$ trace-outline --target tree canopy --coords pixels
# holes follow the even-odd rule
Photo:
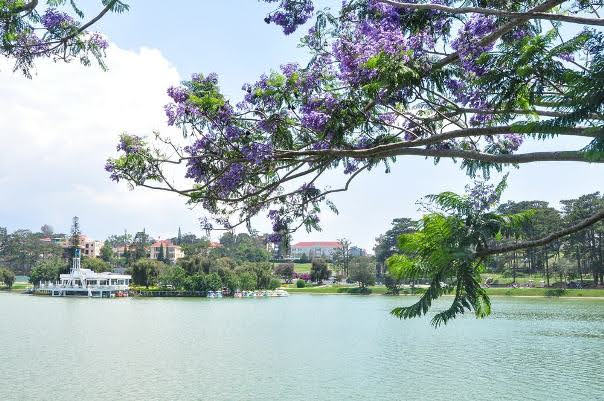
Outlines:
[[[128,10],[129,6],[125,2],[117,0],[100,0],[101,9],[94,17],[87,19],[84,13],[78,6],[77,2],[73,0],[47,0],[43,6],[39,0],[0,0],[0,54],[9,59],[14,61],[14,71],[21,71],[26,77],[31,77],[31,71],[37,59],[44,58],[50,58],[56,61],[68,62],[75,59],[84,65],[90,65],[94,59],[105,70],[104,56],[109,43],[101,34],[88,30],[109,12],[121,13]]]
[[[267,213],[274,226],[273,240],[280,242],[285,234],[299,227],[318,228],[320,207],[324,203],[336,210],[327,195],[346,190],[356,177],[382,166],[387,172],[400,156],[413,156],[457,159],[470,176],[502,170],[505,166],[548,161],[603,162],[604,41],[602,33],[588,26],[601,24],[599,17],[579,19],[585,27],[575,34],[564,26],[577,24],[578,18],[565,16],[565,12],[593,15],[589,4],[579,1],[477,2],[471,13],[454,0],[445,9],[435,4],[398,3],[394,1],[347,0],[338,15],[318,11],[316,21],[302,41],[312,57],[308,65],[287,64],[244,86],[243,101],[234,104],[222,94],[216,74],[196,74],[182,85],[167,89],[174,102],[165,106],[168,124],[181,128],[188,144],[181,146],[174,139],[157,136],[153,146],[148,139],[124,133],[118,147],[122,155],[108,161],[106,168],[114,180],[178,193],[203,206],[216,220],[205,225],[231,228],[260,213]],[[305,8],[311,1],[284,1],[270,20],[281,25],[285,20],[296,25],[306,20]],[[165,169],[174,164],[183,166],[191,185],[181,188],[166,178]],[[549,142],[557,151],[520,153],[519,148],[528,137]],[[321,176],[330,170],[338,171],[344,184],[339,188],[321,187]],[[586,139],[589,145],[576,149],[563,149],[559,135]]]
[[[602,5],[582,0],[535,0],[506,2],[489,0],[417,2],[386,0],[346,0],[337,13],[316,9],[312,0],[281,0],[265,21],[279,25],[287,35],[317,16],[301,43],[311,55],[307,65],[291,63],[262,75],[256,82],[243,84],[243,101],[231,101],[220,90],[217,74],[194,74],[191,79],[166,91],[173,101],[164,108],[169,125],[181,128],[185,142],[157,134],[151,139],[125,133],[120,137],[118,157],[107,160],[106,169],[113,180],[179,194],[208,211],[212,219],[201,220],[204,228],[235,228],[264,213],[273,223],[272,242],[283,243],[297,228],[320,229],[319,215],[323,206],[338,212],[329,195],[347,190],[357,176],[391,168],[401,157],[418,156],[435,160],[454,159],[471,178],[527,163],[557,162],[604,163],[604,33],[593,28],[604,24],[597,11]],[[430,269],[434,282],[418,307],[400,309],[396,315],[408,317],[425,313],[432,300],[444,292],[440,279],[447,278],[460,283],[451,310],[437,316],[436,325],[469,308],[484,317],[490,306],[475,278],[483,257],[547,243],[604,219],[604,209],[599,209],[576,225],[528,243],[483,248],[508,223],[489,206],[483,209],[465,198],[448,194],[430,198],[448,213],[430,215],[422,220],[423,228],[400,244],[416,253],[422,269]],[[182,187],[167,178],[166,169],[180,166],[188,184]],[[436,257],[434,244],[410,240],[422,236],[443,235],[435,240],[449,252]],[[522,152],[520,147],[528,139],[542,141],[548,150]],[[333,187],[333,176],[341,179],[341,186]],[[456,239],[444,234],[454,232],[463,236]]]

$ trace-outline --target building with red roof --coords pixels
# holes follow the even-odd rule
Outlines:
[[[159,240],[151,245],[150,252],[150,258],[155,260],[159,259],[160,254],[163,247],[164,260],[174,262],[179,259],[184,257],[184,253],[180,246],[175,245],[169,240]]]
[[[341,248],[341,244],[337,241],[309,241],[305,242],[299,242],[291,246],[291,256],[295,259],[300,259],[304,254],[309,259],[315,258],[322,257],[330,258],[333,254],[335,250]]]

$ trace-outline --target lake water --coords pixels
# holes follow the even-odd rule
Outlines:
[[[288,298],[258,299],[68,299],[0,293],[0,399],[6,400],[423,400],[604,400],[604,300],[494,298],[494,315],[484,321],[468,316],[435,331],[426,318],[402,322],[389,316],[388,311],[395,306],[412,302],[410,297],[293,295]]]

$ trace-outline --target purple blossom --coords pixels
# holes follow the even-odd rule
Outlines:
[[[507,145],[508,150],[512,151],[516,151],[521,146],[523,142],[523,138],[521,135],[512,133],[507,133],[509,134],[504,134],[504,139],[507,143],[508,147]]]
[[[273,148],[272,144],[268,143],[253,143],[248,146],[243,147],[241,151],[246,159],[251,162],[257,165],[261,164],[272,157],[273,153]]]
[[[362,135],[354,146],[355,149],[365,149],[370,148],[373,144],[373,139],[365,135]]]
[[[324,129],[329,120],[329,116],[321,111],[310,110],[302,114],[301,124],[305,127],[312,130],[320,132]]]
[[[282,73],[286,76],[287,79],[290,79],[295,73],[299,71],[299,65],[296,63],[289,63],[287,64],[281,65],[281,69]]]
[[[120,178],[119,175],[115,169],[115,166],[113,162],[109,160],[110,161],[107,161],[104,168],[106,172],[107,172],[111,173],[110,178],[112,181],[119,182]]]
[[[76,25],[74,19],[66,13],[60,12],[53,8],[48,8],[44,14],[41,19],[42,24],[46,29],[51,30],[58,28],[65,29],[72,26]]]
[[[344,173],[345,175],[351,174],[357,171],[359,167],[359,162],[355,160],[346,160],[344,166],[345,166]]]
[[[485,52],[487,52],[493,48],[493,43],[481,45],[480,40],[495,30],[495,19],[491,16],[487,16],[480,14],[474,14],[459,31],[458,36],[451,44],[452,48],[459,53],[462,66],[466,71],[473,73],[478,76],[484,75],[487,70],[486,66],[476,63],[477,59]]]
[[[294,32],[297,28],[299,26],[307,22],[314,12],[313,0],[281,0],[278,10],[264,20],[268,23],[272,22],[282,27],[285,34],[288,35]],[[266,2],[272,3],[278,0],[263,0]]]
[[[245,169],[243,165],[239,163],[235,163],[230,165],[229,169],[219,179],[217,185],[217,189],[222,196],[226,196],[232,192],[240,185],[243,180],[245,172]]]
[[[324,140],[323,140],[315,142],[311,145],[311,149],[314,150],[325,150],[330,149],[331,146],[330,143]]]
[[[93,46],[98,48],[102,50],[106,50],[107,49],[109,45],[108,41],[104,39],[104,38],[101,34],[97,33],[93,33],[90,37],[89,39],[89,43]]]
[[[233,142],[240,138],[242,136],[243,132],[241,129],[235,126],[228,126],[225,130],[225,137],[226,137],[228,141]]]
[[[557,56],[560,58],[565,61],[570,62],[574,62],[575,60],[575,58],[573,54],[569,52],[564,52],[566,53],[561,53]]]
[[[186,89],[182,87],[176,87],[172,86],[167,89],[167,94],[172,98],[175,103],[181,103],[185,102],[188,98],[188,93]]]
[[[124,151],[127,155],[130,154],[139,152],[143,150],[144,143],[142,137],[134,135],[121,135],[120,140],[117,146],[117,151]]]

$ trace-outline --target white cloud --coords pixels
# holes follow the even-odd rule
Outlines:
[[[71,216],[79,215],[86,233],[100,237],[127,229],[135,230],[145,226],[153,234],[162,235],[174,234],[180,224],[186,230],[197,230],[196,217],[177,196],[140,190],[129,191],[125,184],[117,185],[109,180],[104,168],[105,160],[114,154],[119,134],[124,131],[145,135],[151,134],[154,129],[167,130],[162,106],[169,100],[165,92],[167,87],[180,81],[178,71],[158,50],[143,48],[138,51],[127,51],[111,45],[107,60],[110,70],[106,73],[95,67],[84,67],[76,63],[66,64],[48,61],[38,64],[36,75],[30,80],[12,73],[9,62],[0,64],[0,139],[2,143],[0,162],[0,225],[6,225],[12,229],[20,227],[36,229],[46,222],[63,231],[68,230]]]

